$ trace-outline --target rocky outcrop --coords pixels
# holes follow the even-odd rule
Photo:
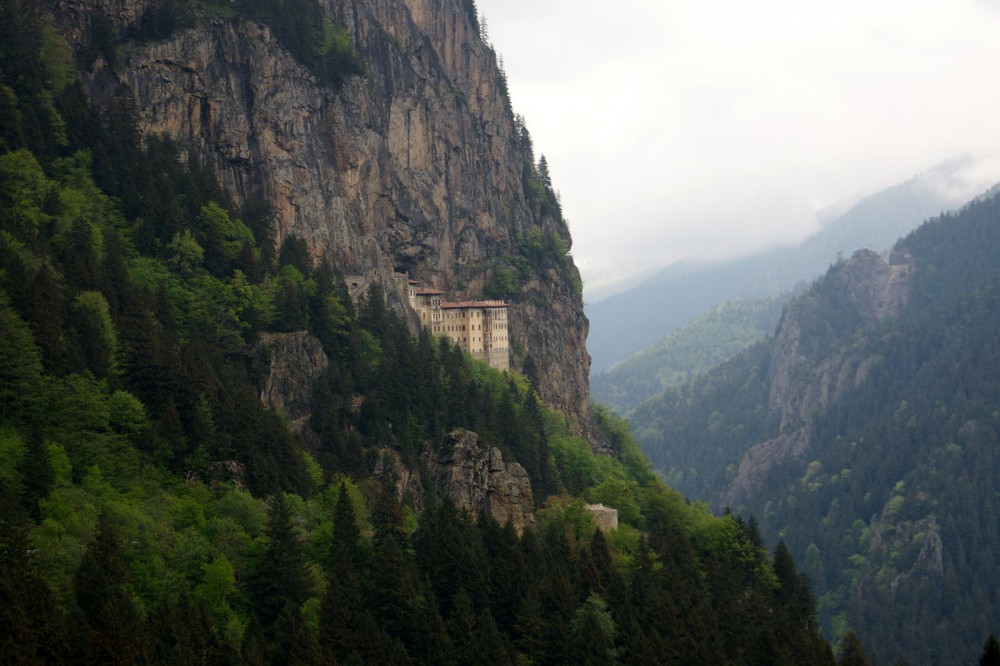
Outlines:
[[[912,259],[906,254],[894,254],[889,262],[871,250],[858,250],[851,259],[834,266],[823,280],[821,289],[815,288],[788,304],[773,343],[769,367],[770,392],[768,398],[768,410],[780,419],[779,436],[753,446],[743,455],[735,476],[717,500],[716,507],[737,506],[762,484],[773,467],[791,459],[800,460],[808,448],[811,438],[810,418],[863,384],[878,359],[870,354],[868,342],[863,338],[846,347],[833,345],[820,353],[810,344],[834,327],[827,319],[833,313],[850,321],[852,331],[865,325],[900,313],[908,300]]]
[[[301,431],[305,428],[310,417],[314,386],[328,365],[328,359],[319,340],[305,331],[287,333],[270,333],[261,335],[257,348],[256,369],[262,378],[260,386],[260,398],[263,403],[280,412],[287,414],[294,429]]]
[[[534,230],[569,241],[569,230],[561,219],[545,214],[528,193],[522,174],[532,157],[511,112],[494,52],[483,42],[464,3],[459,0],[356,0],[323,4],[332,22],[346,28],[366,68],[366,76],[350,78],[340,89],[325,86],[288,54],[268,27],[240,17],[200,16],[195,26],[158,42],[128,45],[115,71],[98,63],[87,85],[98,104],[121,84],[135,95],[143,131],[169,134],[211,166],[238,202],[253,197],[268,200],[277,214],[277,243],[292,234],[305,240],[315,261],[329,261],[345,274],[372,275],[384,286],[389,303],[404,307],[391,285],[394,269],[462,299],[480,297],[500,260],[518,255],[519,240]],[[567,272],[539,268],[511,294],[511,333],[517,369],[530,354],[539,369],[540,390],[548,404],[576,417],[584,431],[589,419],[587,333],[582,300]],[[60,12],[67,36],[79,48],[85,39],[87,21],[98,8],[124,31],[151,4],[145,0],[59,0]]]
[[[735,478],[723,492],[716,504],[720,507],[735,507],[746,501],[754,490],[762,485],[773,467],[789,459],[800,459],[809,446],[809,431],[804,428],[790,434],[784,434],[754,446],[742,456]]]
[[[771,387],[768,410],[781,416],[781,431],[786,432],[800,426],[813,413],[834,401],[847,390],[861,384],[866,378],[873,359],[867,358],[857,349],[837,351],[819,359],[802,343],[805,337],[811,342],[825,333],[819,328],[832,329],[837,323],[825,321],[831,315],[849,320],[857,327],[898,314],[907,301],[911,267],[907,257],[899,256],[890,264],[872,250],[858,250],[851,259],[834,266],[823,280],[823,290],[814,289],[789,303],[774,340],[769,368]]]
[[[451,499],[459,507],[476,516],[484,512],[501,523],[510,522],[519,533],[535,522],[530,481],[523,467],[515,462],[506,462],[498,449],[480,444],[477,433],[456,429],[447,436],[441,448],[435,452],[428,451],[423,455],[428,468],[433,476],[435,489],[438,497]]]
[[[425,508],[424,503],[422,480],[419,471],[407,466],[398,452],[386,447],[378,450],[378,455],[370,471],[373,478],[383,484],[390,483],[394,485],[397,499],[401,505],[405,503],[414,507],[417,511],[421,511]]]

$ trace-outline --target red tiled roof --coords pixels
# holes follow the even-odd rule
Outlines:
[[[446,302],[442,302],[439,306],[443,309],[481,308],[492,307],[508,307],[509,303],[498,300],[490,300],[486,301],[467,301],[450,303]]]
[[[442,291],[428,288],[417,288],[414,292],[418,295],[442,295],[446,292]]]

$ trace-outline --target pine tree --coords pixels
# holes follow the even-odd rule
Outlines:
[[[990,634],[984,646],[983,653],[979,661],[980,666],[1000,666],[1000,643],[994,635]]]
[[[0,482],[0,663],[9,664],[24,663],[62,663],[72,661],[74,656],[68,641],[71,633],[53,595],[36,569],[29,541],[30,520],[19,504],[17,495],[9,485]]]
[[[283,494],[278,492],[272,497],[269,508],[267,529],[268,545],[257,567],[251,586],[251,595],[254,600],[253,611],[265,629],[272,627],[286,607],[296,614],[311,593],[311,584],[303,547],[294,524],[295,518]]]
[[[363,560],[360,542],[360,532],[357,526],[353,507],[345,483],[341,483],[333,517],[334,530],[327,587],[320,609],[320,624],[319,641],[326,657],[344,664],[352,654],[366,662],[373,659],[377,652],[377,646],[373,643],[378,640],[381,633],[364,604],[361,583]]]
[[[848,631],[841,640],[838,652],[838,666],[868,666],[870,662],[858,637],[854,631]]]
[[[129,579],[129,571],[121,551],[121,538],[108,512],[104,511],[99,515],[95,536],[81,560],[74,579],[77,604],[85,616],[89,629],[85,660],[89,663],[124,664],[140,663],[148,660],[148,648],[142,615],[126,585]]]
[[[22,499],[24,507],[33,520],[40,521],[41,517],[40,501],[48,496],[54,481],[54,473],[40,428],[36,426],[31,429],[31,433],[28,438],[27,447],[21,467],[22,489]]]

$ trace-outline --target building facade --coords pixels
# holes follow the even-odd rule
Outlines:
[[[422,287],[415,281],[408,281],[408,293],[410,304],[419,316],[421,326],[433,334],[448,336],[459,348],[496,369],[505,370],[510,368],[510,348],[508,334],[508,303],[501,300],[490,300],[451,302],[444,300],[444,291]]]

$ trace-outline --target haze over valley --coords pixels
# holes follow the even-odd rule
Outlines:
[[[805,5],[787,0],[609,3],[511,0],[0,0],[0,663],[233,664],[734,664],[1000,663],[1000,486],[1000,210],[997,109],[1000,11],[980,0]]]

